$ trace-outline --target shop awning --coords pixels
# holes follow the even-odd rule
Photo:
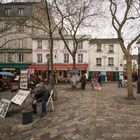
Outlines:
[[[73,66],[72,64],[54,64],[53,68],[55,69],[53,70],[66,70],[67,71],[72,70]],[[79,70],[87,70],[88,66],[88,64],[76,64],[76,69]]]
[[[72,70],[73,65],[71,64],[54,64],[53,67],[54,70],[62,71],[63,70],[67,71]],[[33,69],[39,71],[47,71],[48,69],[46,65],[32,65],[28,68],[31,69]],[[76,64],[76,69],[79,70],[87,70],[88,66],[88,64]]]
[[[22,64],[24,63],[21,64],[17,63],[0,63],[0,67],[1,69],[4,68],[8,68],[12,69],[10,68],[20,69],[24,69],[28,68],[29,64],[24,64],[26,63]]]

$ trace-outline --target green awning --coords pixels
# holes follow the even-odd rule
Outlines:
[[[0,62],[0,68],[11,68],[20,69],[24,69],[28,68],[30,64],[25,64],[24,62],[24,64],[10,63],[9,64],[5,63],[6,64],[2,63],[2,65]]]

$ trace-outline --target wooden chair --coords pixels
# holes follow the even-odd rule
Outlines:
[[[51,104],[52,109],[54,112],[54,110],[53,97],[52,99],[54,91],[53,88],[50,93],[50,95],[46,104],[47,107],[50,102]]]

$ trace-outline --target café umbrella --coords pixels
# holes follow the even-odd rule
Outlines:
[[[1,71],[0,74],[2,76],[13,76],[15,75],[10,72],[5,71]]]
[[[80,72],[77,70],[72,70],[67,73],[73,75],[78,75]]]

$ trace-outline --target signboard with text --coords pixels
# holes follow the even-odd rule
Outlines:
[[[11,103],[12,102],[6,99],[1,99],[0,104],[0,117],[5,118],[6,115],[8,110]]]
[[[24,102],[28,95],[29,95],[30,91],[23,90],[19,90],[17,94],[11,99],[11,103],[12,102],[16,104],[21,106],[23,102]]]
[[[28,89],[28,71],[26,70],[22,70],[20,73],[20,89]]]

